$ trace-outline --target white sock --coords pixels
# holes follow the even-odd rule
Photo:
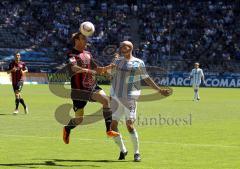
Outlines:
[[[200,98],[199,95],[199,91],[197,89],[197,98],[199,99]]]
[[[134,150],[134,154],[139,153],[139,143],[138,134],[135,128],[133,131],[133,132],[130,133],[131,139],[133,144]]]
[[[120,135],[116,137],[113,137],[113,138],[115,142],[119,147],[121,151],[122,152],[126,152],[127,150],[123,142],[122,136]]]

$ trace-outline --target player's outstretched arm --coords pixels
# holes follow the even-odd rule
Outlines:
[[[166,88],[160,87],[156,84],[148,74],[146,70],[145,65],[143,62],[142,64],[139,68],[139,72],[141,76],[141,80],[142,78],[148,86],[149,85],[151,88],[156,90],[161,94],[165,96],[168,96],[172,94],[172,90],[170,88]]]
[[[107,66],[103,67],[97,66],[96,71],[98,74],[105,74],[109,71],[110,71],[117,66],[115,64],[116,59],[117,59],[121,56],[117,53],[115,53],[113,61]]]
[[[83,68],[79,66],[75,65],[73,65],[72,64],[71,69],[74,73],[89,73],[96,74],[96,71],[94,70]]]
[[[107,74],[108,72],[109,71],[110,71],[114,68],[116,67],[115,61],[120,57],[119,53],[115,53],[114,56],[114,58],[111,63],[107,66],[102,67],[98,66],[95,68],[95,69],[97,73],[98,74],[102,75],[103,74]]]
[[[158,91],[160,90],[160,87],[149,77],[147,78],[144,79],[144,80],[147,84],[148,85],[152,88]]]
[[[115,66],[115,65],[111,63],[110,65],[103,67],[98,67],[94,70],[98,73],[96,74],[106,74],[108,70],[110,70],[114,68]]]
[[[172,90],[171,90],[168,88],[162,88],[157,85],[150,77],[148,77],[143,80],[152,88],[156,90],[160,93],[165,96],[168,96],[172,94]]]

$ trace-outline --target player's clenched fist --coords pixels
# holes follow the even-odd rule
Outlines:
[[[172,94],[173,90],[170,88],[160,88],[159,91],[160,94],[164,96],[170,96]]]

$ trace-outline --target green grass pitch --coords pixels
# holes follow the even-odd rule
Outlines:
[[[72,133],[69,145],[65,145],[62,140],[62,125],[55,120],[54,113],[56,108],[60,105],[66,103],[71,103],[71,100],[57,97],[50,92],[47,85],[25,85],[23,89],[23,95],[29,107],[30,114],[24,116],[22,106],[19,115],[15,116],[11,115],[14,109],[14,96],[10,85],[0,85],[0,169],[29,168],[52,169],[64,168],[69,169],[88,169],[92,168],[101,169],[209,169],[240,169],[240,89],[208,88],[200,88],[201,102],[192,102],[193,93],[192,88],[185,88],[175,87],[173,95],[165,99],[157,101],[138,103],[138,112],[139,118],[136,123],[140,139],[140,150],[142,157],[142,162],[138,163],[133,162],[133,151],[129,136],[124,125],[119,126],[126,143],[129,153],[125,161],[117,161],[119,151],[113,140],[106,137],[105,132],[104,122],[100,121],[90,125],[77,127]],[[86,108],[86,113],[90,113],[99,109],[100,105],[96,103],[89,103]],[[106,92],[110,89],[108,86],[103,86]],[[164,123],[164,118],[169,121]],[[147,90],[142,93],[151,92]]]

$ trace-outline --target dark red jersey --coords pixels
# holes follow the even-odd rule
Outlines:
[[[95,62],[94,62],[90,52],[86,51],[81,52],[77,51],[79,50],[73,49],[72,50],[68,52],[67,57],[68,62],[70,66],[70,67],[76,65],[83,68],[88,69],[94,70],[97,66]],[[90,90],[96,85],[95,76],[94,74],[90,73],[72,73],[71,76],[71,88],[76,89],[81,89]]]
[[[12,83],[14,85],[18,84],[19,81],[23,81],[24,79],[23,75],[21,71],[21,70],[23,71],[27,70],[27,68],[24,62],[20,61],[18,63],[14,61],[12,61],[9,65],[8,69],[9,71],[15,67],[16,71],[12,71],[11,73]]]

